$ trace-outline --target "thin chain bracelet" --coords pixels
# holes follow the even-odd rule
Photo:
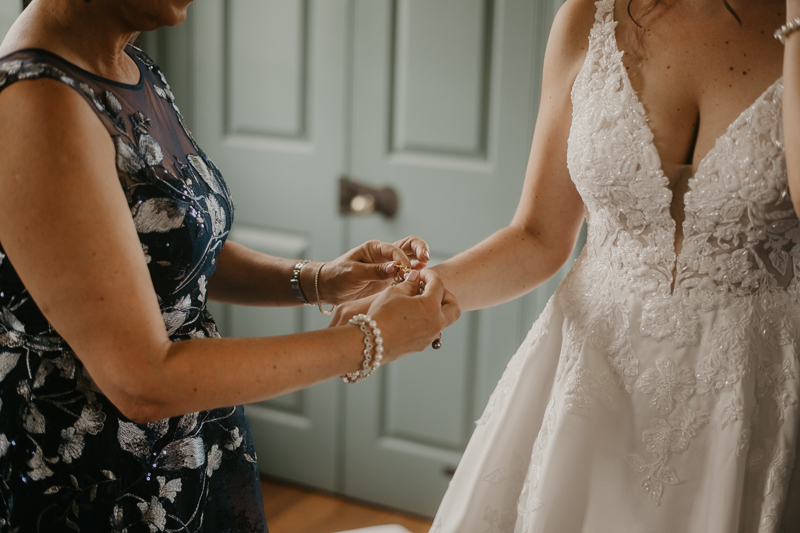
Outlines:
[[[786,44],[786,38],[792,33],[800,29],[800,17],[796,17],[782,26],[775,32],[774,37],[778,40],[784,45]]]
[[[322,302],[320,298],[319,285],[319,279],[322,268],[327,264],[323,261],[317,269],[315,273],[314,283],[318,309],[323,314],[327,316],[331,315],[336,308],[335,303],[330,310],[325,310],[322,306]]]
[[[393,279],[392,285],[396,285],[406,280],[405,279],[413,270],[412,268],[406,267],[399,263],[394,263],[397,272],[396,273]],[[418,294],[422,294],[425,286],[424,282],[420,281]]]
[[[376,369],[380,367],[383,356],[383,340],[381,336],[381,331],[377,326],[376,321],[372,319],[370,315],[364,314],[359,314],[350,319],[349,324],[358,326],[364,335],[364,343],[365,347],[363,351],[364,357],[361,370],[354,372],[345,374],[341,376],[342,380],[346,383],[353,384],[369,377]],[[373,358],[373,347],[375,352]]]

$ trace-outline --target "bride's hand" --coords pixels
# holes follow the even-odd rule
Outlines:
[[[397,265],[401,265],[404,269],[422,270],[429,260],[429,249],[424,240],[414,236],[410,236],[393,244],[376,241],[368,241],[330,262],[325,264],[319,274],[319,299],[325,304],[340,304],[363,298],[377,293],[389,286],[397,274]]]

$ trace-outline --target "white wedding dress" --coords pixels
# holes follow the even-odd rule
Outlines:
[[[572,89],[573,117],[568,148],[568,169],[586,207],[588,241],[581,255],[510,362],[478,424],[434,521],[431,533],[701,533],[800,532],[800,525],[782,518],[788,501],[800,506],[795,469],[800,387],[797,344],[800,340],[800,227],[789,197],[782,139],[780,79],[730,125],[699,165],[685,196],[684,242],[679,255],[675,254],[675,224],[670,214],[671,193],[642,106],[630,84],[615,41],[614,0],[600,0],[585,62]]]

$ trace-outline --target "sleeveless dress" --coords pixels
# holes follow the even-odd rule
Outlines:
[[[800,227],[789,197],[782,134],[780,79],[772,85],[732,123],[699,165],[685,196],[684,245],[675,255],[675,224],[670,214],[671,194],[644,110],[630,84],[615,39],[614,0],[600,0],[587,55],[572,90],[573,114],[566,157],[571,177],[585,204],[588,235],[583,251],[510,362],[479,421],[430,530],[436,533],[738,533],[798,532],[800,525],[782,518],[788,502],[800,506],[799,473],[795,472],[800,388],[797,344],[800,340]]]
[[[267,530],[251,435],[242,406],[195,413],[146,424],[135,424],[122,415],[94,383],[84,366],[41,313],[0,246],[0,531],[5,532],[211,532],[263,533]],[[0,90],[20,81],[46,78],[66,84],[80,94],[104,124],[115,145],[119,181],[127,199],[168,332],[172,341],[220,336],[206,308],[206,286],[229,231],[233,208],[228,190],[218,170],[196,144],[173,100],[173,95],[161,72],[143,52],[130,46],[126,51],[140,69],[140,82],[134,85],[122,84],[92,74],[45,50],[22,50],[0,59]]]

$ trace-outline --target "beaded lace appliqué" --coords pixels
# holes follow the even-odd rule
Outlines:
[[[586,208],[588,239],[582,255],[554,298],[568,319],[555,381],[564,383],[564,405],[548,408],[549,417],[561,410],[591,421],[597,402],[613,403],[619,390],[647,397],[654,417],[642,436],[642,450],[624,457],[634,472],[642,473],[641,488],[657,506],[668,486],[679,485],[682,476],[670,464],[671,457],[688,452],[691,442],[711,421],[709,414],[691,400],[707,396],[715,403],[725,398],[721,419],[712,421],[723,429],[740,428],[738,454],[747,454],[749,470],[765,474],[763,496],[784,492],[789,451],[759,434],[759,412],[780,428],[786,411],[798,404],[796,363],[782,355],[800,330],[800,293],[794,272],[800,265],[800,228],[789,198],[782,141],[780,80],[771,86],[729,126],[700,164],[685,196],[684,242],[679,256],[674,251],[676,225],[670,214],[671,194],[644,110],[630,84],[614,34],[613,0],[600,0],[586,61],[573,87],[573,122],[569,138],[568,167]],[[712,342],[696,368],[685,367],[665,356],[642,368],[631,339],[651,338],[672,343],[675,348],[697,347],[704,334]],[[536,493],[543,452],[549,433],[544,420],[518,508],[523,519],[540,506]],[[506,403],[524,356],[516,354],[480,422]],[[584,366],[581,359],[585,345],[607,355],[608,372]],[[736,388],[749,374],[756,377],[756,405],[746,405]],[[618,295],[632,293],[643,302],[642,313],[635,317]],[[699,316],[700,312],[725,311],[705,334]],[[753,350],[753,341],[764,345],[768,352]]]

